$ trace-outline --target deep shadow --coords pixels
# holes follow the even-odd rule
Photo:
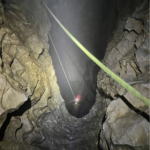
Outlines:
[[[95,56],[100,60],[103,58],[108,43],[113,34],[113,32],[116,26],[117,16],[118,15],[117,8],[117,0],[98,0],[94,1],[86,0],[88,1],[81,0],[80,3],[73,1],[68,0],[60,1],[49,0],[47,3],[52,12],[53,12],[60,21],[71,33],[83,45]],[[84,97],[81,101],[80,105],[78,107],[74,106],[74,101],[73,103],[74,98],[71,93],[70,89],[67,83],[53,48],[51,43],[49,40],[50,46],[49,52],[52,58],[54,67],[56,72],[57,80],[60,90],[62,96],[65,101],[66,107],[69,113],[75,117],[80,118],[89,113],[90,110],[95,102],[96,89],[97,81],[97,74],[100,68],[92,62],[72,41],[60,27],[50,14],[48,13],[51,23],[52,27],[51,32],[51,36],[61,60],[65,71],[67,75],[73,74],[77,79],[72,79],[70,83],[74,93],[75,97],[79,94]],[[74,68],[73,71],[70,68],[70,64]]]
[[[78,72],[78,74],[82,77],[83,81],[82,85],[83,84],[84,84],[83,89],[81,89],[80,93],[77,94],[81,94],[84,98],[81,99],[81,102],[79,106],[77,111],[79,112],[75,112],[75,115],[72,111],[71,113],[72,115],[78,117],[76,118],[80,118],[89,113],[90,109],[91,109],[95,102],[96,92],[96,90],[95,90],[97,86],[96,83],[97,85],[97,79],[96,81],[97,74],[99,70],[99,67],[92,62],[91,60],[87,61],[86,62],[86,70],[83,75],[77,66],[75,61],[72,59],[69,60],[74,64],[74,66]],[[93,77],[89,76],[89,72],[93,71],[91,72],[93,72]],[[79,87],[75,87],[77,88],[74,88],[74,91],[78,91]],[[70,59],[71,57],[71,56],[68,52],[67,55],[68,55]],[[70,106],[71,105],[67,106],[70,107]],[[72,85],[73,87],[73,84]]]
[[[6,1],[5,0],[1,0],[2,3],[5,4],[6,4]]]
[[[2,58],[2,47],[0,47],[0,58]]]
[[[98,147],[97,145],[98,150],[103,150],[100,144],[100,132],[99,130],[98,139]]]
[[[9,113],[8,112],[7,117],[0,130],[0,141],[2,141],[4,137],[4,135],[8,125],[9,125],[10,121],[13,116],[22,116],[24,112],[25,112],[29,109],[31,108],[31,100],[29,99],[22,105],[21,105],[19,109],[11,113]]]
[[[103,125],[106,120],[106,115],[105,113],[102,119],[102,123]]]
[[[107,98],[111,100],[112,102],[113,98],[105,93],[106,92],[102,90],[104,89],[99,88],[101,89],[98,88],[97,90],[98,90],[100,94],[103,98]]]
[[[150,122],[149,117],[150,119],[150,116],[144,112],[136,108],[123,96],[119,96],[125,103],[128,107],[138,114],[145,118],[148,122]]]
[[[80,94],[82,95],[82,98],[80,104],[77,106],[74,105],[74,100],[71,94],[68,84],[63,72],[57,72],[57,69],[56,71],[56,75],[58,79],[58,85],[59,85],[61,93],[65,101],[66,107],[69,113],[74,116],[78,118],[80,118],[89,113],[90,109],[91,109],[95,102],[96,89],[96,85],[97,81],[96,80],[96,76],[99,70],[99,66],[98,68],[90,59],[86,64],[86,68],[87,68],[86,72],[82,75],[82,74],[76,65],[76,62],[72,59],[69,60],[74,64],[74,66],[78,72],[78,73],[82,78],[83,79],[82,86],[78,86],[81,85],[77,82],[79,81],[70,81],[70,83],[75,95]],[[54,69],[58,59],[56,56],[56,54],[54,48],[55,47],[51,47],[50,51],[52,58],[54,67]],[[57,51],[61,60],[65,71],[68,78],[68,76],[66,68],[63,57],[61,56],[63,55],[61,52]],[[90,67],[93,63],[95,68],[93,68],[94,72],[93,73],[93,77],[90,77],[89,74],[90,70],[89,65]],[[59,71],[63,69],[60,66],[60,64],[58,61],[59,67]],[[49,42],[52,46],[51,40],[49,38]],[[62,85],[59,81],[61,79],[63,84]],[[71,54],[70,56],[68,52],[67,54],[71,59]],[[57,59],[53,59],[56,58],[57,58]]]

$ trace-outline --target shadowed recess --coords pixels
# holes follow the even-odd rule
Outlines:
[[[5,131],[6,130],[8,125],[9,125],[10,121],[13,116],[22,116],[24,112],[25,112],[29,109],[31,108],[31,101],[29,98],[24,104],[19,107],[19,109],[11,113],[9,113],[8,112],[7,117],[0,130],[0,141],[2,141],[4,137]]]

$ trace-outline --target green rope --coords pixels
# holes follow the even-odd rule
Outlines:
[[[109,75],[120,84],[127,90],[135,96],[143,101],[145,104],[146,105],[149,107],[150,107],[150,100],[145,97],[142,95],[127,83],[119,77],[117,75],[104,65],[94,56],[76,39],[75,38],[60,22],[50,10],[44,2],[44,5],[49,12],[61,27],[65,32],[83,52],[91,59],[100,67]]]
[[[65,76],[69,86],[74,99],[75,99],[75,96],[72,89],[69,81],[63,66],[61,62],[60,58],[57,52],[56,48],[52,39],[49,33],[49,37],[53,46],[59,61]]]

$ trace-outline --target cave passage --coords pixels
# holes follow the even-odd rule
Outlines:
[[[58,82],[62,96],[65,101],[67,109],[68,109],[69,113],[78,118],[82,117],[87,114],[95,102],[96,89],[97,79],[97,74],[100,68],[94,64],[71,40],[64,32],[50,15],[49,15],[51,22],[51,35],[55,45],[56,49],[61,60],[69,80],[75,96],[79,94],[82,96],[81,100],[79,105],[75,105],[73,97],[57,57],[53,47],[51,41],[49,41],[50,45],[50,50],[49,52],[52,57],[53,63],[55,69]],[[116,6],[116,0],[110,1],[112,0],[97,0],[93,2],[89,0],[85,1],[86,0],[81,0],[81,2],[65,0],[63,1],[56,1],[50,0],[48,2],[48,6],[65,27],[94,55],[100,60],[102,59],[105,53],[105,50],[114,30],[117,17]]]

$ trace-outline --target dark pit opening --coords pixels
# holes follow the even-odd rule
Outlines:
[[[10,121],[13,116],[15,117],[18,116],[22,116],[24,112],[25,112],[29,109],[31,108],[31,101],[29,98],[27,101],[18,108],[18,110],[13,111],[15,112],[8,113],[6,118],[3,124],[0,129],[0,141],[2,141],[4,137],[4,135],[8,125],[9,125]]]
[[[69,113],[78,118],[80,118],[89,113],[90,109],[94,105],[95,101],[96,90],[97,80],[97,74],[100,68],[87,57],[72,41],[65,33],[52,17],[53,16],[49,15],[51,23],[51,33],[50,33],[65,70],[69,80],[75,96],[79,94],[82,96],[79,105],[75,105],[73,97],[65,77],[51,42],[49,40],[50,46],[50,50],[49,52],[52,57],[53,63],[56,73],[58,84],[60,88],[61,94],[64,100]],[[116,4],[117,0],[97,0],[93,1],[89,0],[72,1],[68,0],[48,0],[48,6],[60,21],[82,45],[86,48],[95,56],[100,60],[104,57],[106,47],[111,37],[116,25],[117,17],[117,11]]]

